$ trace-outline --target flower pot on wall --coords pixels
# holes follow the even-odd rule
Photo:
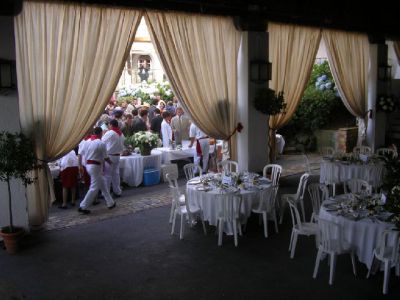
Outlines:
[[[0,232],[1,237],[2,236],[7,253],[12,254],[14,254],[18,252],[19,247],[18,243],[20,238],[21,238],[24,233],[24,229],[19,227],[13,227],[14,231],[13,229],[12,233],[9,226],[5,227],[3,227]]]

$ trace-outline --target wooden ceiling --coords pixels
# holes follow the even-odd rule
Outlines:
[[[340,0],[336,1],[320,0],[276,0],[272,1],[260,0],[141,0],[68,0],[72,2],[78,2],[92,4],[98,4],[110,6],[118,6],[192,12],[206,14],[227,15],[236,17],[234,22],[242,29],[262,30],[267,21],[274,21],[306,25],[319,27],[334,28],[350,31],[365,32],[375,39],[389,38],[400,39],[400,19],[399,12],[391,1],[375,1],[371,4],[366,1]],[[20,12],[22,0],[0,0],[0,15],[11,15]]]

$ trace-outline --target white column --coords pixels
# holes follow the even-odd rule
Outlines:
[[[268,162],[268,117],[254,109],[254,95],[259,87],[267,87],[267,83],[261,84],[254,83],[249,81],[249,65],[252,60],[268,60],[268,36],[266,32],[253,32],[243,32],[241,46],[238,59],[238,121],[244,125],[243,131],[237,135],[237,143],[239,170],[247,170],[259,173]]]
[[[370,44],[370,66],[368,80],[368,101],[367,110],[372,109],[372,118],[368,118],[368,124],[366,138],[367,143],[374,151],[376,142],[376,125],[379,113],[376,112],[377,83],[377,72],[378,64],[377,60],[378,56],[378,48],[377,44]],[[384,133],[383,136],[384,139]]]

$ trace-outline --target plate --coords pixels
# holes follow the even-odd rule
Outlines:
[[[196,185],[201,183],[201,181],[197,179],[195,180],[190,180],[189,179],[188,184],[192,185]]]
[[[196,190],[199,191],[209,191],[210,189],[211,188],[203,187],[199,186],[201,187],[197,187]]]

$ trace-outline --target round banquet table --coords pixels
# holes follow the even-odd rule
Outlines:
[[[382,184],[384,168],[384,164],[381,162],[365,164],[359,164],[351,163],[349,164],[344,162],[336,161],[322,160],[320,166],[320,183],[329,184],[344,182],[350,179],[361,179],[365,180],[370,184],[376,189],[378,187]]]
[[[150,156],[143,156],[138,154],[134,154],[127,156],[120,156],[120,174],[121,180],[130,186],[138,186],[142,183],[143,179],[143,173],[144,169],[149,168],[153,168],[161,171],[161,152],[153,149]]]
[[[321,207],[319,215],[319,218],[331,221],[341,226],[343,230],[342,233],[345,240],[353,246],[360,262],[364,263],[369,269],[374,248],[378,246],[379,239],[385,229],[389,229],[394,228],[394,224],[376,220],[374,221],[369,218],[364,218],[357,221],[340,215],[337,215],[335,211],[328,211],[324,205],[335,203],[334,201],[344,200],[347,195],[338,195],[334,199],[326,200]]]
[[[202,191],[196,189],[202,184],[190,184],[189,180],[186,186],[186,196],[189,202],[201,208],[203,212],[204,221],[208,221],[210,225],[216,226],[218,218],[218,212],[217,208],[216,197],[219,193],[218,189],[213,189],[209,191]],[[237,194],[242,197],[242,202],[240,210],[242,217],[243,215],[242,223],[246,223],[248,218],[251,214],[252,205],[254,201],[258,201],[260,188],[253,188],[251,189],[240,189]],[[233,229],[231,224],[225,223],[224,228],[224,232],[228,235],[233,235]],[[259,187],[262,188],[267,188],[272,184],[270,183],[266,184],[260,184]],[[200,179],[200,177],[196,177],[191,180],[195,181]]]

